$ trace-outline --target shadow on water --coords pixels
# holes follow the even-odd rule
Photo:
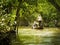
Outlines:
[[[53,45],[60,45],[60,29],[59,27],[57,33],[55,33],[55,37],[54,35],[52,41]]]
[[[13,41],[12,39],[11,45],[24,45],[23,42],[18,35],[17,35],[15,39]]]
[[[23,41],[21,41],[18,35],[16,37],[16,32],[14,31],[8,31],[10,32],[2,33],[0,31],[0,45],[23,45],[23,42],[22,44]]]

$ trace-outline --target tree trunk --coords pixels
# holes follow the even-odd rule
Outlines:
[[[21,7],[20,7],[22,3],[22,0],[18,0],[19,3],[17,8],[15,20],[17,24],[16,23],[16,28],[18,34],[18,30],[19,22],[20,16],[19,12]]]

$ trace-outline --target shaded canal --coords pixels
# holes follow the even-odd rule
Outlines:
[[[15,45],[60,45],[60,29],[56,29],[54,28],[52,29],[48,28],[50,29],[45,29],[40,31],[40,30],[27,29],[21,29],[17,32],[19,32],[18,35],[18,39],[17,37],[18,40],[16,44],[16,42],[12,44]]]

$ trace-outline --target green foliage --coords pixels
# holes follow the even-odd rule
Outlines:
[[[60,0],[56,0],[57,3],[60,7]]]
[[[35,20],[36,20],[37,17],[40,13],[42,16],[44,21],[44,24],[48,23],[46,24],[49,25],[54,26],[54,20],[59,19],[58,17],[60,17],[56,15],[59,15],[56,13],[58,13],[55,7],[46,0],[22,0],[22,3],[20,5],[20,10],[19,14],[20,12],[20,16],[19,20],[21,25],[26,25],[25,24],[29,25]],[[19,3],[21,3],[17,1],[19,0],[0,0],[0,16],[4,16],[2,15],[8,14],[6,15],[10,14],[10,18],[6,21],[8,22],[8,20],[11,20],[11,23],[15,21],[14,20],[16,16],[16,11],[18,4]],[[56,0],[56,1],[58,4],[59,6],[59,0]],[[42,14],[41,13],[42,11]],[[1,18],[2,18],[3,17],[1,17]],[[21,24],[21,23],[22,23],[23,24]]]
[[[41,14],[42,18],[43,18],[44,24],[45,26],[54,27],[55,26],[55,22],[53,21],[57,20],[59,23],[60,25],[60,18],[59,20],[60,16],[60,12],[56,10],[56,8],[46,0],[0,0],[0,32],[4,32],[4,33],[11,30],[14,30],[14,21],[18,21],[17,22],[19,21],[18,25],[20,25],[27,26],[32,24],[30,23],[32,23],[36,20],[37,16]],[[60,0],[56,0],[57,3],[60,7]],[[18,20],[14,20],[17,19],[14,17],[17,17]],[[18,8],[19,11],[17,11]],[[20,5],[19,6],[19,4],[20,4]],[[18,13],[20,14],[17,14]],[[20,16],[19,17],[19,15],[20,15]]]
[[[15,2],[14,0],[0,0],[0,32],[2,30],[3,31],[6,32],[6,31],[10,30],[11,27],[13,27],[14,21],[16,16],[15,16],[16,15],[16,6],[18,5],[18,1],[16,0]],[[11,23],[8,26],[8,23]],[[17,3],[17,4],[16,3]],[[10,25],[10,26],[9,26]],[[12,30],[12,29],[11,30]]]
[[[44,23],[46,25],[46,22],[48,26],[54,26],[55,24],[54,20],[56,20],[57,18],[59,19],[57,15],[58,15],[57,12],[56,8],[51,4],[49,2],[47,2],[47,0],[38,0],[37,1],[35,0],[35,2],[33,2],[33,0],[32,0],[32,2],[27,0],[22,3],[23,6],[22,6],[22,8],[20,9],[20,18],[21,20],[20,20],[20,23],[24,23],[23,26],[24,24],[29,24],[35,20],[36,20],[37,17],[40,14],[42,15],[44,22]],[[33,3],[35,3],[35,5]],[[42,14],[41,14],[42,11]],[[33,3],[32,2],[33,2]],[[26,22],[26,23],[25,23]],[[22,25],[22,24],[21,25]]]

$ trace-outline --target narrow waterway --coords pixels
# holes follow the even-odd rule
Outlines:
[[[19,41],[17,45],[20,45],[21,42],[23,43],[21,45],[60,45],[60,29],[52,28],[53,29],[50,28],[48,29],[39,30],[31,29],[20,29],[18,32],[19,39],[17,39],[21,41],[20,43]]]

